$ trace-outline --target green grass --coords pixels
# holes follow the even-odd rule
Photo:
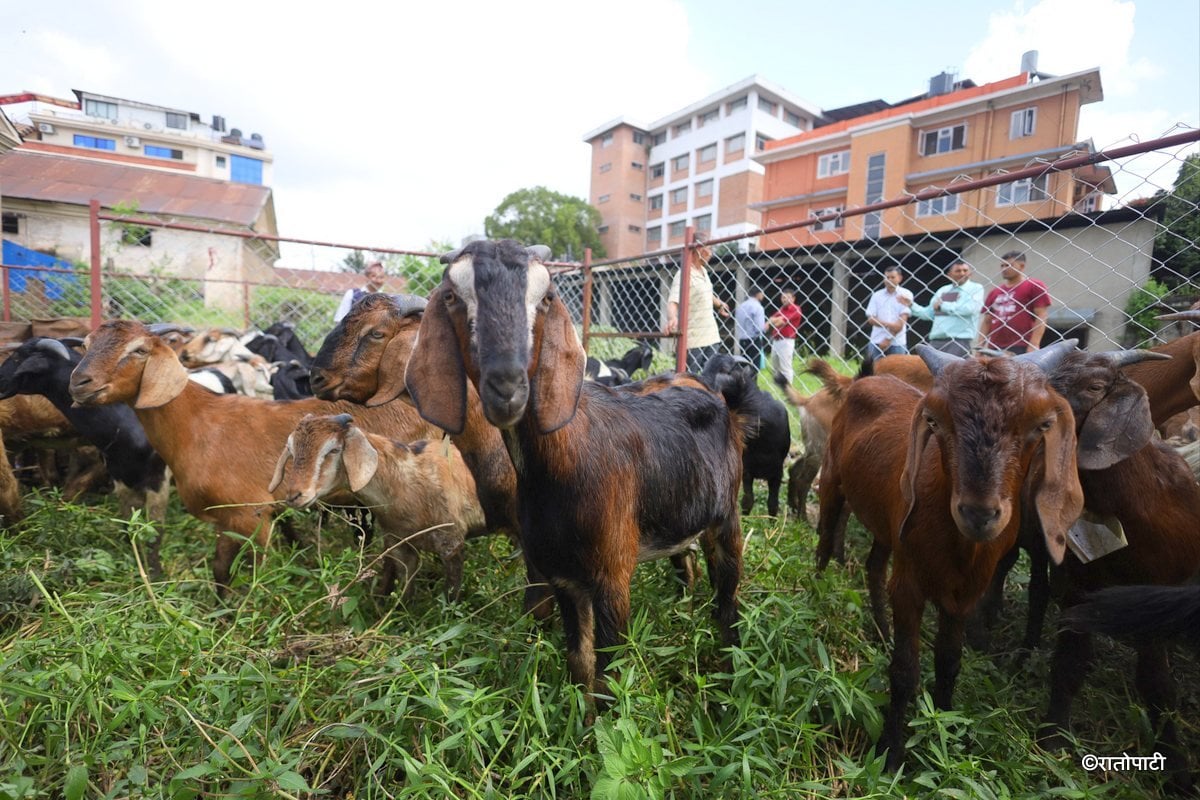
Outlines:
[[[665,562],[643,565],[635,577],[630,643],[616,654],[616,705],[592,727],[585,726],[582,693],[568,684],[560,630],[519,617],[521,567],[496,537],[469,542],[464,595],[456,606],[444,603],[437,566],[427,561],[409,607],[380,604],[370,594],[372,549],[362,550],[344,522],[300,518],[306,546],[273,548],[257,572],[243,564],[228,602],[215,599],[208,564],[214,537],[175,506],[163,547],[166,578],[153,583],[140,576],[132,544],[146,538],[144,526],[114,520],[111,502],[86,507],[61,503],[53,493],[27,495],[28,520],[0,536],[0,797],[640,798],[677,797],[1139,797],[1157,790],[1155,774],[1122,773],[1104,780],[1079,768],[1081,754],[1148,753],[1149,730],[1130,688],[1131,660],[1117,645],[1098,646],[1101,665],[1077,706],[1078,749],[1066,754],[1040,752],[1029,735],[1045,703],[1048,654],[1039,653],[1016,675],[1002,657],[966,654],[954,712],[933,711],[926,696],[914,711],[908,765],[899,776],[886,775],[870,753],[887,693],[887,651],[865,636],[864,534],[851,528],[850,565],[813,573],[813,531],[803,522],[747,516],[742,645],[732,653],[732,671],[723,673],[706,583],[681,598]],[[1024,601],[1013,591],[1000,646],[1018,641]],[[1180,716],[1188,742],[1200,742],[1194,693]],[[1199,685],[1191,663],[1183,680]],[[923,676],[931,678],[927,646]]]

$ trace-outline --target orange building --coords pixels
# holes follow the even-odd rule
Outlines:
[[[750,206],[762,213],[763,227],[783,225],[970,179],[983,178],[1091,150],[1090,142],[1077,142],[1080,106],[1104,99],[1098,69],[1056,77],[1027,72],[986,85],[955,81],[946,73],[933,78],[929,94],[893,105],[878,102],[853,109],[851,115],[782,140],[771,142],[754,159],[765,167],[763,200]],[[1116,193],[1108,168],[1094,166],[975,190],[863,215],[828,220],[760,238],[759,247],[771,249],[910,235],[1060,216],[1066,213],[1099,211],[1102,193]],[[827,120],[838,112],[826,112]]]

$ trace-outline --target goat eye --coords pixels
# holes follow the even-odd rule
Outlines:
[[[936,420],[931,417],[926,417],[925,419],[926,423],[930,430],[936,431],[938,427]]]
[[[1105,389],[1105,385],[1101,383],[1094,383],[1089,387],[1089,391],[1094,392],[1101,392]]]
[[[444,301],[447,306],[452,306],[456,303],[458,299],[456,294],[452,291],[446,291],[444,295]]]
[[[1048,419],[1039,424],[1039,430],[1043,431],[1048,431],[1053,427],[1055,423],[1055,419]]]
[[[381,331],[372,331],[371,338],[376,340],[380,340],[384,338],[384,333]]]
[[[541,309],[545,310],[549,308],[551,304],[553,297],[552,293],[548,293],[544,295],[539,304]]]

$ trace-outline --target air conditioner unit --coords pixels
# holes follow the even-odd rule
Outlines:
[[[37,124],[37,128],[40,133],[47,134],[51,134],[55,133],[55,127],[49,123],[42,122]]]
[[[149,130],[153,129],[153,124],[150,122],[144,122],[143,125],[144,129]]]
[[[135,147],[140,147],[141,143],[139,137],[135,136],[125,136],[124,141],[127,146],[137,148]]]

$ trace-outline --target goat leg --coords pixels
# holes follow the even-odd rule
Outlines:
[[[990,648],[991,634],[998,620],[1003,607],[1005,581],[1019,557],[1020,545],[1014,544],[998,563],[983,597],[979,601],[967,619],[966,640],[971,648],[979,652],[987,652]]]
[[[742,488],[741,511],[742,515],[749,515],[752,510],[754,502],[754,479],[752,475],[748,470],[744,470],[742,478]]]
[[[735,515],[710,527],[702,538],[702,546],[716,601],[714,616],[721,630],[723,646],[727,647],[740,645],[740,636],[737,628],[739,617],[737,592],[742,569],[742,543],[740,519]]]
[[[886,584],[888,563],[891,555],[891,548],[876,540],[872,545],[867,561],[868,588],[871,608],[874,621],[874,630],[868,633],[873,637],[885,643],[889,637],[889,625],[887,616]]]
[[[920,625],[924,601],[912,591],[902,596],[893,594],[893,619],[895,631],[892,658],[889,669],[890,685],[890,699],[880,739],[876,746],[876,752],[887,752],[885,767],[888,771],[896,771],[903,764],[907,737],[905,733],[908,709],[916,694],[920,678],[919,653]]]
[[[949,612],[944,609],[939,609],[939,623],[934,646],[934,662],[935,680],[933,698],[935,705],[941,710],[951,710],[954,689],[961,666],[962,649],[965,621],[963,617]]]
[[[613,649],[622,642],[627,627],[630,610],[629,586],[632,575],[609,576],[609,581],[598,586],[593,596],[594,632],[593,647],[595,655],[595,683],[592,694],[602,693],[613,696],[607,671],[614,655]]]
[[[1138,654],[1135,683],[1149,713],[1151,725],[1156,737],[1155,749],[1165,755],[1167,767],[1170,771],[1169,785],[1173,793],[1183,794],[1192,788],[1192,780],[1187,768],[1187,756],[1180,744],[1175,723],[1170,712],[1177,708],[1177,700],[1174,682],[1169,666],[1166,644],[1160,640],[1143,640],[1137,643]]]
[[[1091,634],[1062,629],[1057,637],[1051,664],[1049,704],[1043,732],[1039,737],[1039,742],[1044,749],[1061,749],[1067,745],[1064,734],[1070,727],[1071,705],[1085,678],[1092,660],[1092,639]]]
[[[594,624],[591,598],[571,587],[554,586],[554,594],[559,607],[563,625],[568,665],[572,680],[579,685],[590,695],[594,684],[596,661],[594,646]]]
[[[770,476],[767,478],[768,490],[768,498],[767,502],[768,514],[773,517],[779,517],[779,495],[783,476],[781,467],[779,472]]]

